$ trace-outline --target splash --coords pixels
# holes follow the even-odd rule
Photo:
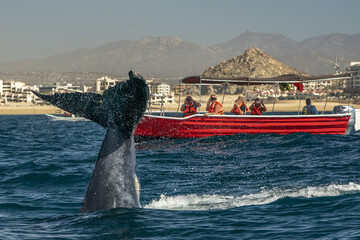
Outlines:
[[[144,206],[144,208],[155,209],[180,210],[212,210],[229,209],[243,206],[268,204],[286,197],[295,198],[299,197],[308,198],[325,197],[338,196],[347,194],[360,192],[360,184],[351,182],[347,184],[333,184],[325,186],[309,186],[304,188],[288,189],[275,188],[269,190],[263,189],[258,193],[240,196],[207,195],[202,195],[200,196],[195,194],[172,196],[161,195],[159,200],[154,200],[149,204]]]

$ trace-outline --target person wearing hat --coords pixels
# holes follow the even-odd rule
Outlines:
[[[267,110],[263,102],[263,100],[261,100],[258,98],[257,98],[254,103],[250,106],[251,114],[252,115],[262,115],[262,112],[266,112]]]
[[[311,101],[308,97],[306,100],[306,106],[304,106],[303,111],[302,110],[303,115],[317,115],[318,113],[318,112],[315,106],[313,105],[311,105]]]
[[[197,113],[197,109],[200,105],[199,103],[192,99],[192,98],[190,95],[186,97],[183,105],[182,105],[180,110],[184,113],[183,114],[184,117],[196,114]]]

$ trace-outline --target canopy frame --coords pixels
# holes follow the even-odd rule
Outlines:
[[[295,74],[291,74],[281,75],[276,77],[270,78],[260,78],[238,77],[215,78],[209,77],[203,77],[200,75],[191,76],[183,78],[179,82],[179,101],[178,112],[180,107],[181,102],[180,101],[181,90],[180,85],[192,85],[199,86],[200,91],[199,94],[199,113],[201,108],[201,96],[202,86],[218,86],[225,85],[225,88],[223,94],[223,98],[224,100],[225,90],[227,84],[242,85],[247,85],[246,98],[246,105],[247,105],[249,85],[256,85],[273,84],[277,85],[286,83],[293,84],[301,84],[312,82],[330,81],[350,79],[352,74],[346,73],[340,74],[336,74],[323,75],[315,76],[304,76]],[[302,91],[300,91],[300,97],[299,101],[298,114],[300,114],[300,103],[302,96]],[[272,112],[274,111],[274,103]]]
[[[271,78],[255,78],[241,77],[237,77],[229,78],[231,77],[221,78],[215,78],[203,77],[199,75],[186,77],[180,80],[181,83],[186,84],[207,84],[212,85],[217,84],[221,84],[226,82],[230,84],[245,85],[259,85],[266,84],[289,83],[299,83],[318,82],[325,81],[346,79],[351,78],[351,75],[347,73],[343,74],[328,75],[310,76],[305,76],[294,74],[288,74],[275,77]]]

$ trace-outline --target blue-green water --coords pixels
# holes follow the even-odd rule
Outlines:
[[[92,122],[72,122],[50,121],[44,116],[0,116],[0,239],[292,239],[360,239],[360,135],[342,136],[298,134],[288,135],[243,135],[186,140],[155,140],[137,144],[137,174],[141,184],[141,209],[119,209],[83,214],[78,213],[105,133],[104,129]]]

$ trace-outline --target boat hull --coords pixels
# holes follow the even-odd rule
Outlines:
[[[356,112],[356,116],[355,120],[356,118],[355,127],[355,131],[359,131],[360,129],[360,109],[356,109],[355,114]]]
[[[206,116],[198,114],[186,118],[145,115],[137,127],[134,134],[139,137],[172,138],[193,138],[206,137],[218,135],[253,134],[288,134],[301,132],[315,134],[345,134],[350,117],[350,115],[346,114],[314,115],[309,115],[305,116],[299,115],[271,115],[251,116],[253,115],[237,116],[232,115],[226,116],[220,115]]]

